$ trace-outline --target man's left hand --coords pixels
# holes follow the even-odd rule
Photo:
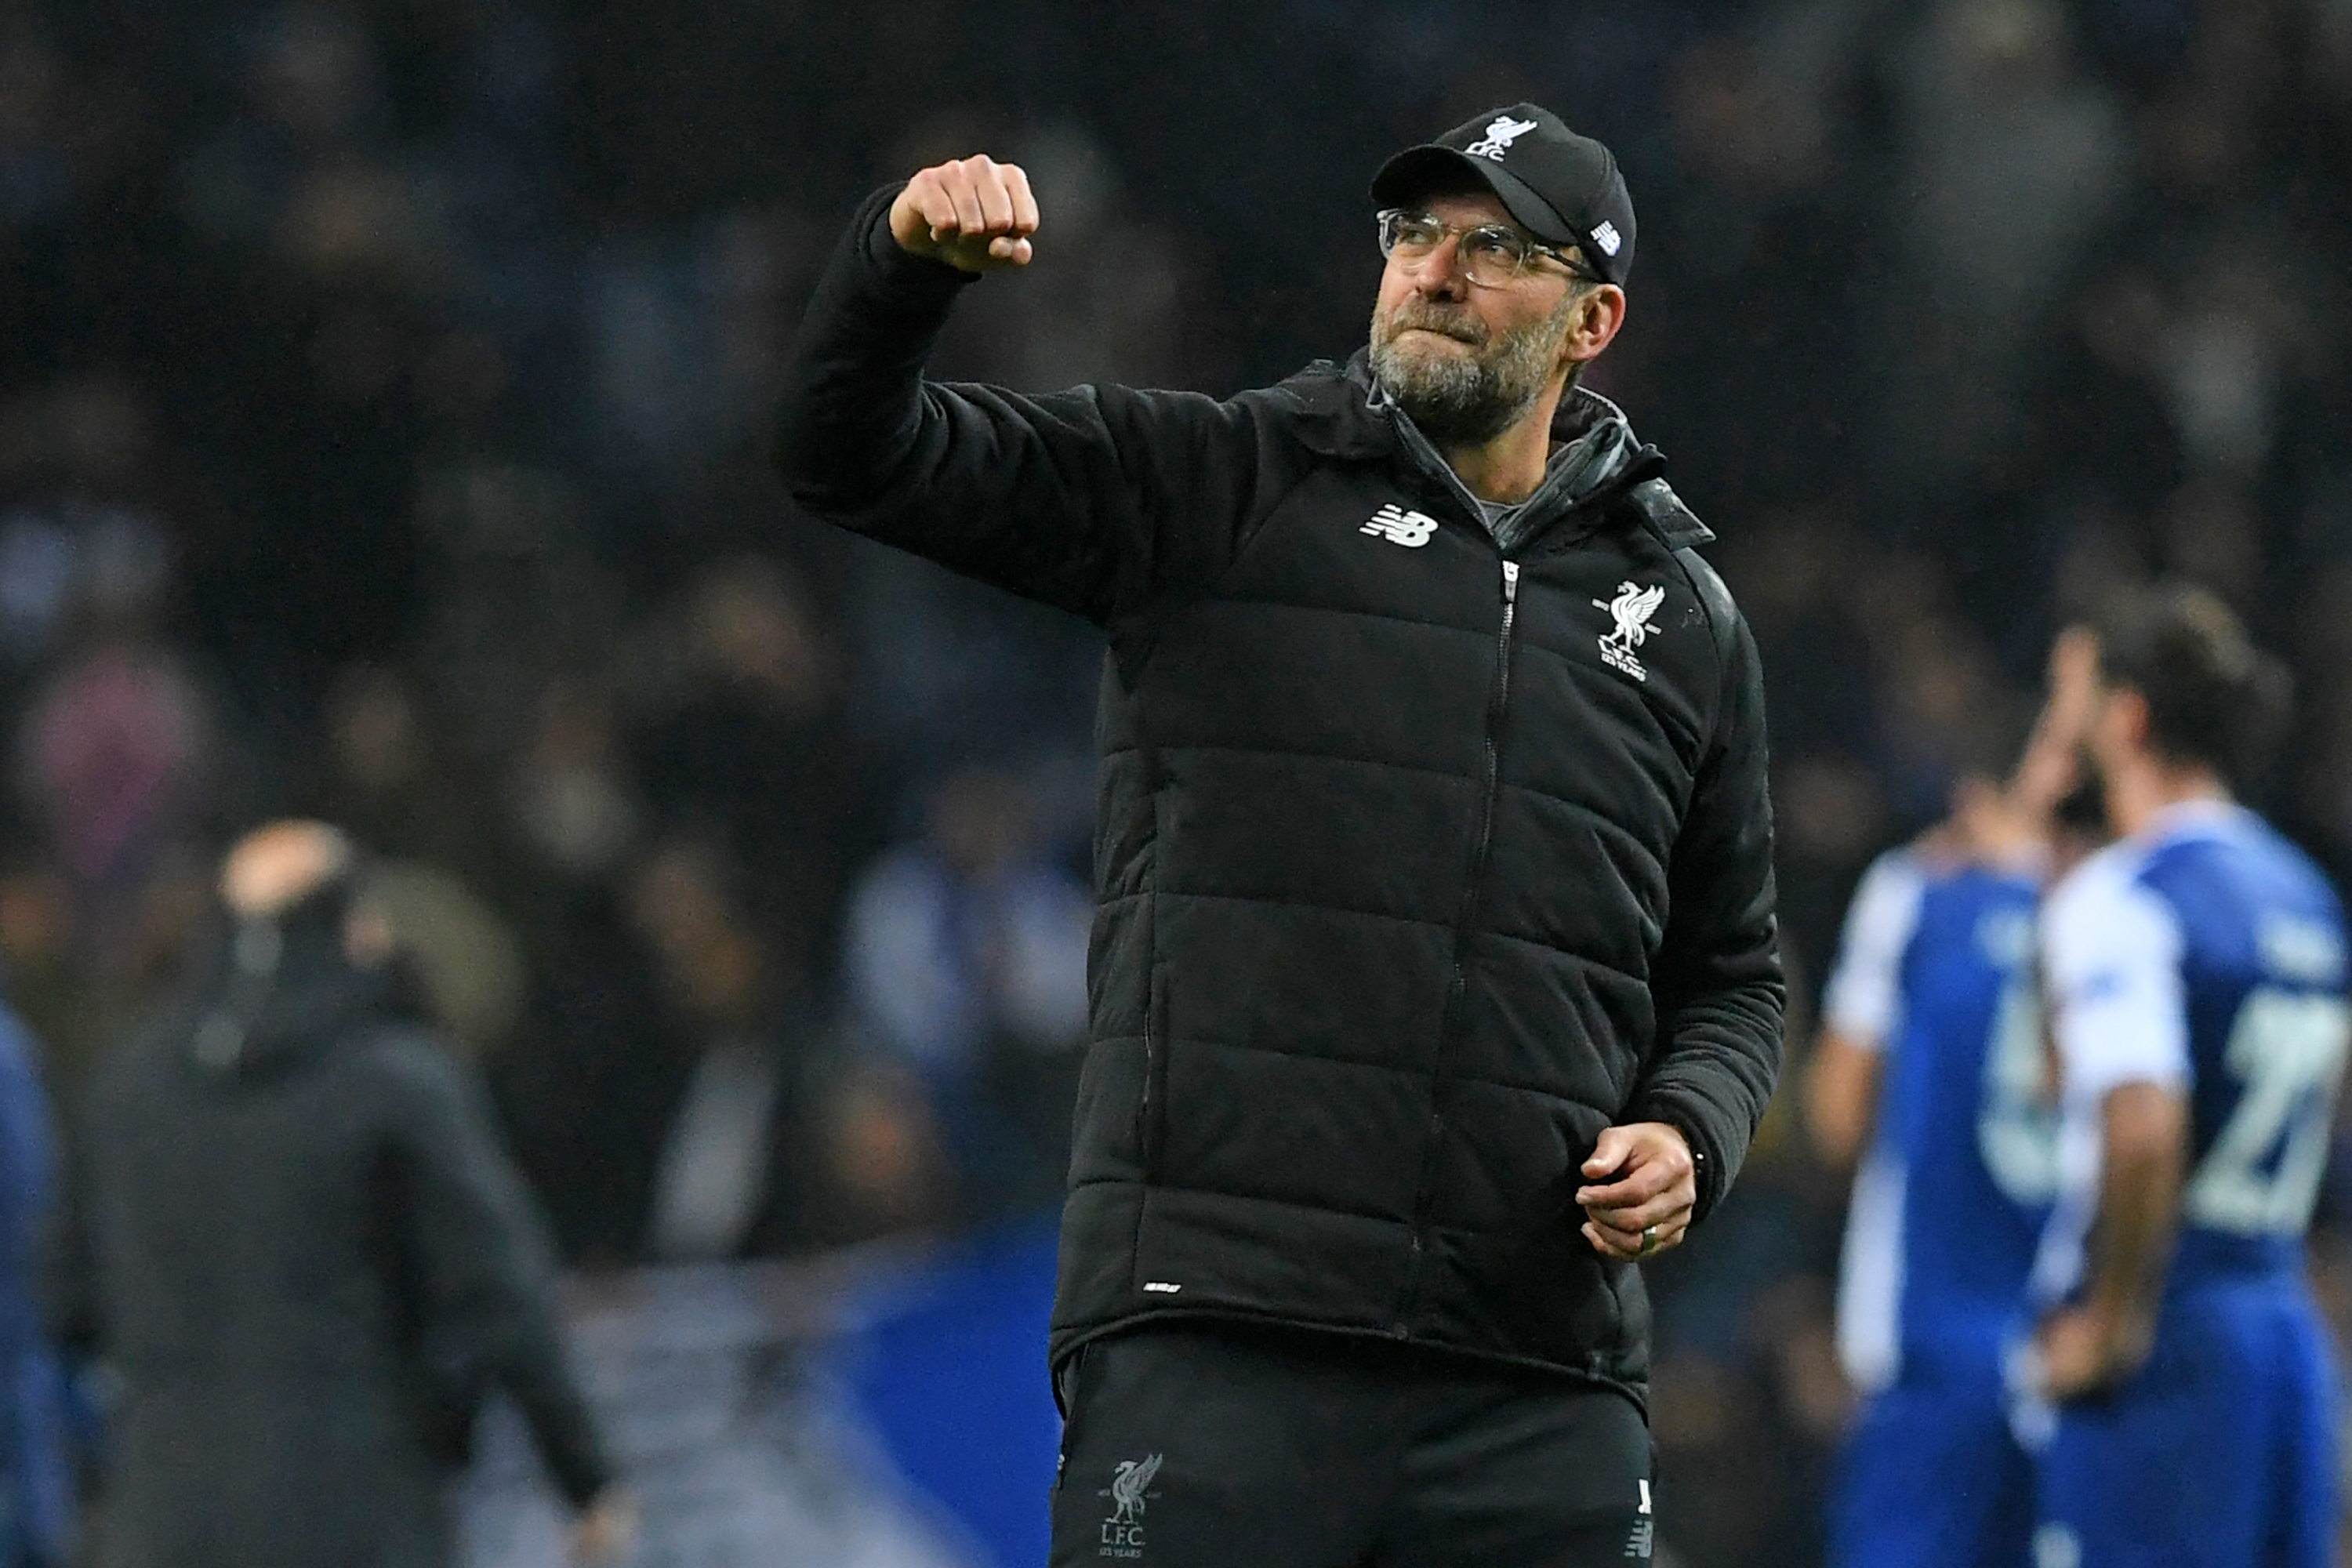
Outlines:
[[[2152,1347],[2152,1327],[2140,1318],[2084,1306],[2063,1308],[2044,1321],[2036,1337],[2045,1393],[2053,1401],[2066,1401],[2099,1392],[2126,1381],[2144,1364]]]
[[[1608,1127],[1601,1134],[1592,1153],[1580,1169],[1588,1184],[1578,1190],[1576,1200],[1588,1216],[1581,1232],[1599,1253],[1622,1262],[1649,1258],[1681,1243],[1691,1224],[1697,1194],[1695,1166],[1688,1142],[1678,1128],[1661,1122],[1641,1122]]]

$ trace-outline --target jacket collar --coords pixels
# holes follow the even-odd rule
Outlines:
[[[196,1065],[215,1074],[241,1075],[281,1068],[335,1047],[374,1016],[397,1016],[398,987],[391,972],[357,967],[343,954],[341,929],[295,921],[285,926],[258,921],[241,922],[221,951],[208,996],[188,1045]]]
[[[1620,496],[1669,550],[1704,542],[1715,537],[1662,479],[1666,458],[1656,447],[1637,441],[1621,408],[1597,393],[1577,386],[1562,400],[1552,425],[1552,440],[1567,449],[1556,452],[1545,480],[1530,501],[1538,531],[1570,510]],[[1428,443],[1406,438],[1406,418],[1371,378],[1367,351],[1360,350],[1344,367],[1328,360],[1314,363],[1274,389],[1293,407],[1296,437],[1312,451],[1340,461],[1394,458],[1423,468],[1437,460],[1415,451]]]

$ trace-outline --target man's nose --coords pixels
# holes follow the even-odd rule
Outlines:
[[[1468,280],[1459,263],[1458,237],[1449,236],[1412,268],[1416,287],[1425,295],[1434,298],[1456,300],[1465,297],[1468,289]]]

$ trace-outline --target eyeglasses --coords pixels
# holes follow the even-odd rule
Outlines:
[[[1449,237],[1458,237],[1456,254],[1470,282],[1486,288],[1506,288],[1528,270],[1533,260],[1539,257],[1557,262],[1575,279],[1591,284],[1604,281],[1596,274],[1578,265],[1562,250],[1538,242],[1516,228],[1501,224],[1486,224],[1463,229],[1427,214],[1390,208],[1377,214],[1380,249],[1384,257],[1415,266],[1434,253]]]

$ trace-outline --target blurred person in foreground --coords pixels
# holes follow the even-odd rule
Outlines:
[[[1709,538],[1612,405],[1574,384],[1623,323],[1634,215],[1612,155],[1536,105],[1515,104],[1391,158],[1372,184],[1383,270],[1367,352],[1232,399],[1094,385],[1044,398],[923,381],[923,362],[963,285],[1030,259],[1040,211],[1023,171],[982,156],[929,168],[864,205],[817,289],[787,373],[780,457],[795,496],[824,517],[1094,621],[1108,631],[1090,1010],[1049,1353],[1068,1417],[1052,1563],[1611,1565],[1652,1555],[1655,1528],[1644,1408],[1650,1312],[1636,1262],[1681,1242],[1730,1186],[1777,1076],[1782,1009],[1759,664],[1744,619],[1693,546]]]
[[[1858,885],[1824,999],[1824,1025],[1806,1077],[1806,1111],[1820,1152],[1841,1169],[1861,1158],[1849,1210],[1837,1313],[1839,1359],[1865,1401],[1842,1450],[1831,1510],[1830,1560],[1834,1568],[2023,1568],[2033,1526],[2032,1464],[2010,1427],[2002,1364],[2056,1183],[2056,1104],[2049,1087],[2033,954],[2035,912],[2046,878],[2095,847],[2097,826],[2060,807],[2081,805],[2074,752],[2094,693],[2095,652],[2086,633],[2073,632],[2053,652],[2050,699],[2012,775],[1984,767],[1959,781],[1950,818],[1922,837],[1879,857]]]
[[[475,1411],[493,1388],[512,1395],[531,1426],[553,1479],[582,1515],[574,1542],[583,1561],[611,1556],[631,1533],[631,1512],[559,1344],[548,1252],[530,1201],[497,1142],[481,1093],[449,1049],[416,1022],[397,984],[387,928],[366,907],[355,847],[333,827],[299,821],[270,826],[240,841],[225,861],[219,888],[232,930],[210,980],[186,1007],[112,1055],[91,1089],[51,1258],[51,1315],[63,1342],[105,1362],[121,1382],[108,1438],[96,1560],[106,1568],[312,1568],[322,1563],[437,1568],[455,1560],[446,1484],[465,1462]]]
[[[2326,1158],[2347,1040],[2346,931],[2337,898],[2310,860],[2232,797],[2284,714],[2286,679],[2217,597],[2196,588],[2147,589],[2125,598],[2097,626],[2097,689],[2086,744],[2118,841],[2083,863],[2047,899],[2041,947],[2063,1090],[2059,1199],[2034,1268],[2033,1291],[2047,1310],[2018,1368],[2021,1429],[2039,1448],[2037,1562],[2089,1568],[2321,1568],[2331,1561],[2337,1520],[2339,1389],[2327,1332],[2305,1279],[2305,1236]]]

